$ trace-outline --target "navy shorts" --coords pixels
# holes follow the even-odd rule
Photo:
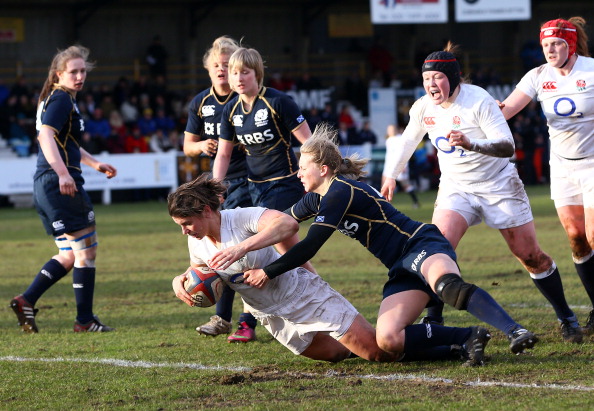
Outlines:
[[[34,182],[34,200],[35,206],[47,233],[56,237],[66,233],[71,233],[95,225],[95,218],[92,203],[87,193],[83,187],[84,180],[82,176],[73,175],[78,190],[73,197],[61,194],[59,187],[59,178],[55,172],[49,171],[37,177]]]
[[[243,177],[232,179],[226,180],[227,186],[226,197],[224,202],[222,208],[226,210],[233,209],[237,207],[252,207],[252,200],[250,194],[247,178]]]
[[[403,254],[392,266],[388,274],[389,278],[384,286],[383,293],[383,298],[401,292],[411,290],[419,290],[423,291],[429,295],[430,301],[427,306],[435,305],[442,302],[427,283],[420,271],[420,268],[425,259],[436,254],[446,254],[456,263],[456,255],[454,250],[448,240],[444,237],[436,226],[431,224],[426,224],[406,244]]]
[[[250,192],[254,206],[258,206],[283,211],[291,207],[301,199],[305,193],[304,188],[297,176],[295,175],[289,177],[271,181],[257,183],[250,181],[249,186]]]

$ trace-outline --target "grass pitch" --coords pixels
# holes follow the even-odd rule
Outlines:
[[[454,362],[377,364],[354,358],[334,365],[295,356],[275,341],[262,327],[257,327],[258,341],[244,345],[228,344],[223,337],[212,338],[200,337],[193,329],[214,314],[214,308],[189,308],[174,297],[170,280],[189,266],[186,240],[168,216],[164,202],[96,206],[100,245],[94,310],[105,323],[118,329],[110,334],[73,334],[75,307],[70,275],[46,293],[37,304],[40,334],[23,335],[8,304],[11,298],[25,290],[39,269],[56,250],[51,237],[46,236],[34,210],[0,209],[0,409],[21,410],[117,409],[154,410],[243,408],[252,409],[465,409],[498,410],[594,409],[594,337],[587,338],[583,344],[563,344],[554,312],[509,251],[499,233],[483,225],[471,228],[458,247],[459,261],[464,277],[490,292],[520,323],[537,333],[542,341],[528,354],[513,356],[504,335],[495,329],[487,350],[490,359],[485,367],[469,368]],[[318,272],[335,288],[344,294],[370,322],[375,323],[387,270],[356,242],[336,233],[313,261]],[[547,186],[528,188],[541,247],[555,259],[562,276],[568,301],[583,322],[591,307],[573,267],[567,241],[548,196]],[[430,222],[435,192],[421,193],[422,208],[414,211],[407,195],[399,193],[394,201],[397,207],[414,219]],[[470,314],[446,308],[446,324],[458,326],[479,324]],[[239,299],[235,301],[234,320],[241,310]]]

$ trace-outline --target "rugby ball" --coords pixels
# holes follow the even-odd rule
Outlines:
[[[185,290],[193,297],[194,306],[201,307],[209,307],[215,304],[220,299],[225,285],[223,281],[217,273],[207,267],[202,267],[198,268],[189,268],[184,286]]]

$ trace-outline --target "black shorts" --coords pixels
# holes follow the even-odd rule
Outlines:
[[[59,179],[56,173],[52,171],[48,171],[37,178],[34,182],[34,200],[35,206],[47,233],[56,237],[66,233],[71,233],[95,225],[95,218],[92,203],[87,193],[83,187],[84,180],[82,176],[73,176],[78,190],[73,197],[60,194]]]
[[[454,250],[448,240],[444,237],[436,226],[431,224],[428,224],[423,227],[408,241],[401,258],[393,264],[388,274],[389,278],[384,286],[383,293],[383,299],[389,296],[401,292],[411,290],[420,290],[425,292],[430,296],[430,301],[426,306],[430,306],[440,302],[439,298],[432,290],[421,273],[420,268],[425,259],[436,254],[446,254],[456,263],[456,255]]]

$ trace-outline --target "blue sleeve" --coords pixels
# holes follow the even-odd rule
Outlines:
[[[269,278],[273,278],[301,265],[313,258],[322,246],[336,230],[352,201],[352,192],[349,187],[334,180],[324,198],[314,193],[309,193],[290,209],[290,214],[300,222],[315,215],[315,219],[310,228],[306,237],[273,263],[264,268],[264,271]]]
[[[46,125],[51,127],[59,132],[64,126],[68,120],[73,107],[73,103],[69,95],[65,93],[55,93],[47,102],[47,104],[44,108],[44,113],[41,120],[41,125]]]
[[[191,102],[188,109],[188,119],[185,131],[192,134],[200,136],[202,131],[203,123],[202,119],[198,114],[198,109],[199,105],[198,96],[196,96]]]
[[[235,104],[227,103],[224,108],[221,119],[220,130],[220,134],[219,138],[225,140],[233,142],[236,134],[235,129],[232,123],[232,119],[231,118]]]
[[[300,109],[293,99],[289,96],[283,93],[283,94],[277,101],[279,106],[274,108],[279,114],[281,118],[283,123],[288,130],[292,131],[305,121],[305,119]]]

